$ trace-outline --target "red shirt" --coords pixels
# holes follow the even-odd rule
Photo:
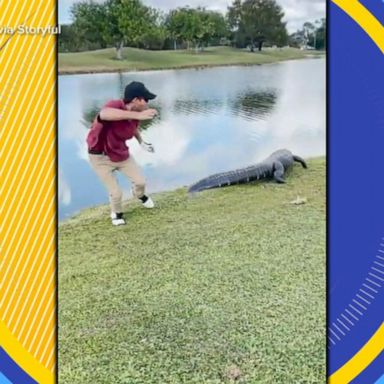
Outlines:
[[[133,137],[139,125],[139,120],[133,120],[108,121],[100,120],[98,115],[93,122],[87,137],[88,151],[103,153],[109,157],[111,161],[116,162],[124,161],[129,158],[129,149],[125,142]],[[126,110],[123,100],[111,100],[105,104],[103,108],[113,108]]]

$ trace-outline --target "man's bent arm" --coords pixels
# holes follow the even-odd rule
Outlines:
[[[123,110],[122,109],[112,108],[107,107],[102,109],[99,114],[100,119],[106,121],[112,121],[131,120],[140,120],[140,112]]]

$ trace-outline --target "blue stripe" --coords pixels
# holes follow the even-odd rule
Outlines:
[[[4,349],[0,347],[0,371],[2,372],[2,376],[7,378],[8,381],[3,382],[7,384],[9,383],[14,384],[39,384],[34,380],[21,368],[15,363],[5,351]],[[4,384],[3,383],[0,376],[0,384]]]
[[[0,384],[12,384],[4,375],[0,372]]]
[[[375,384],[384,384],[384,375],[382,376],[381,377],[378,381],[376,381]]]

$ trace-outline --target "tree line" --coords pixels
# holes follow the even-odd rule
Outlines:
[[[121,59],[123,46],[142,48],[151,50],[182,49],[193,48],[199,52],[209,45],[229,45],[240,48],[249,48],[251,52],[256,49],[260,51],[266,45],[275,45],[279,47],[287,45],[310,45],[315,28],[315,24],[310,23],[301,31],[289,36],[287,32],[283,9],[275,0],[235,0],[228,8],[226,14],[207,10],[201,7],[193,8],[187,6],[173,9],[166,13],[145,5],[139,0],[106,0],[102,3],[91,0],[83,0],[73,4],[70,11],[73,23],[61,25],[61,32],[58,43],[59,52],[71,52],[100,49],[111,47],[116,47],[116,58]],[[316,49],[323,49],[325,44],[325,21],[322,26],[324,30],[317,34],[317,44]],[[308,25],[313,26],[311,30]]]
[[[318,49],[316,50],[321,50],[325,49],[326,45],[326,21],[323,17],[322,19],[311,22],[305,22],[302,28],[294,33],[290,37],[290,46]]]

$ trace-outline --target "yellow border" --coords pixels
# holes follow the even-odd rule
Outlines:
[[[4,323],[0,319],[0,324],[1,346],[14,361],[17,365],[36,381],[40,384],[50,384],[54,383],[54,376],[50,370],[45,367],[29,353],[24,349],[20,343],[10,332]]]
[[[382,323],[380,327],[365,345],[345,364],[329,378],[329,384],[345,384],[349,383],[359,375],[384,349],[384,323]]]
[[[22,24],[26,27],[52,27],[56,25],[56,2],[49,0],[14,0],[0,2],[0,24],[8,28],[0,30],[0,151],[2,162],[0,180],[1,219],[0,234],[1,249],[0,274],[0,343],[17,365],[41,384],[50,384],[54,382],[55,359],[55,236],[56,232],[55,219],[55,173],[55,143],[56,139],[55,120],[56,48],[53,33],[42,34],[35,31],[23,32],[18,29]]]
[[[355,22],[359,24],[362,29],[367,33],[380,49],[384,55],[384,27],[359,1],[355,0],[331,0],[352,18]]]

